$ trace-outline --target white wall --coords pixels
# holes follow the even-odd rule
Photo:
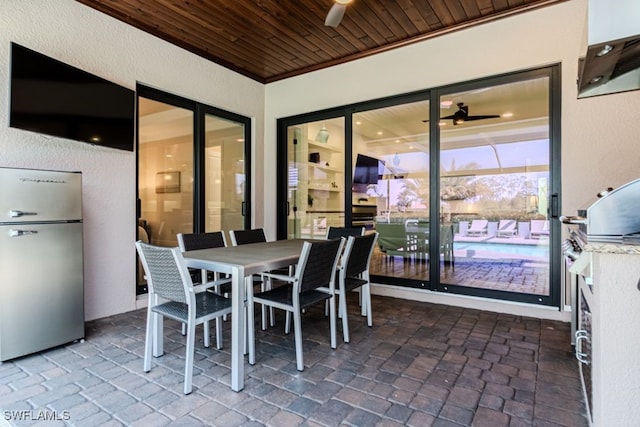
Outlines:
[[[468,29],[381,54],[267,85],[265,116],[265,163],[275,164],[276,148],[276,119],[306,112],[499,74],[557,63],[562,63],[562,179],[563,189],[562,212],[573,215],[576,209],[586,207],[595,200],[595,194],[604,187],[614,187],[640,177],[640,119],[640,91],[577,100],[576,82],[579,56],[586,52],[587,0],[573,0]],[[265,225],[275,228],[276,220],[272,201],[276,198],[275,187],[270,186],[265,197]],[[275,168],[265,168],[265,182],[275,182]],[[453,304],[468,304],[459,298],[451,297],[448,301]],[[549,317],[547,310],[540,316]],[[471,306],[480,307],[474,300]]]
[[[0,71],[0,166],[83,171],[85,286],[85,318],[89,320],[131,310],[136,307],[135,284],[135,231],[136,162],[135,153],[99,148],[86,144],[9,128],[9,113],[10,41],[15,42],[134,90],[137,82],[253,118],[256,146],[262,147],[264,100],[264,86],[71,0],[3,0],[0,4]],[[258,167],[253,182],[262,169],[262,150],[253,146],[254,162]],[[261,207],[263,191],[256,191]],[[259,208],[256,223],[263,221]],[[46,277],[41,287],[46,293]]]

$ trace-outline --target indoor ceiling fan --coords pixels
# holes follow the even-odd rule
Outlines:
[[[346,10],[347,4],[353,0],[335,0],[335,4],[331,8],[328,13],[325,20],[325,26],[336,27],[340,24]]]
[[[473,116],[469,115],[469,107],[462,102],[457,103],[458,109],[454,114],[440,118],[443,119],[452,119],[454,125],[457,125],[467,121],[481,120],[485,119],[496,118],[500,117],[500,115],[477,115]]]
[[[452,119],[454,125],[462,124],[467,121],[481,120],[485,119],[498,118],[502,116],[498,115],[469,115],[469,107],[462,102],[457,103],[458,109],[454,114],[447,116],[441,117],[439,120]],[[428,122],[428,120],[423,120],[423,122]]]

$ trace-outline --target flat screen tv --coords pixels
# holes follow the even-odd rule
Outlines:
[[[371,157],[360,154],[358,154],[356,160],[354,171],[353,184],[377,184],[379,177],[379,160]]]
[[[16,128],[122,150],[134,151],[134,142],[135,91],[129,89],[14,43],[11,43],[11,69],[10,126]]]

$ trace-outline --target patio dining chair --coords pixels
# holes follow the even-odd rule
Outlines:
[[[198,233],[178,233],[177,238],[179,247],[182,252],[194,250],[224,247],[226,246],[226,241],[223,231],[218,232]],[[216,294],[227,296],[231,293],[231,278],[221,278],[219,273],[209,272],[203,269],[200,272],[200,280],[198,284],[194,284],[194,291],[213,290]],[[216,348],[222,348],[222,324],[221,319],[216,319]],[[205,322],[205,345],[208,346],[208,339],[209,335],[208,326],[208,322]],[[182,332],[184,336],[186,333],[186,325],[183,323]]]
[[[155,358],[163,355],[162,318],[167,317],[187,325],[184,383],[184,394],[190,394],[192,390],[192,380],[195,342],[195,326],[222,316],[231,312],[231,300],[210,292],[195,292],[191,277],[179,248],[169,248],[150,245],[137,241],[136,247],[144,268],[149,286],[144,361],[144,371],[148,373],[151,369],[152,351]]]
[[[347,292],[352,291],[357,289],[361,289],[361,315],[367,317],[367,326],[372,327],[372,315],[369,270],[371,257],[378,237],[378,232],[360,236],[351,236],[348,238],[338,271],[339,271],[339,285],[335,292],[339,297],[338,311],[342,319],[343,337],[344,342],[350,342],[347,309]]]
[[[266,242],[267,240],[263,227],[258,229],[236,230],[232,230],[229,232],[233,246],[237,246],[247,244]],[[253,286],[260,286],[260,291],[263,292],[271,287],[271,282],[264,279],[263,275],[255,275],[251,278]],[[262,308],[262,321],[261,326],[262,330],[266,330],[267,326],[267,312],[264,306]],[[275,324],[275,316],[272,308],[269,311],[269,325],[273,327]],[[275,272],[277,273],[286,274],[290,273],[293,269],[282,269]]]
[[[393,262],[395,256],[411,259],[415,257],[416,253],[416,248],[408,245],[406,229],[404,223],[389,223],[377,222],[375,231],[379,233],[378,244],[381,252],[385,255],[385,259]]]
[[[229,232],[231,240],[233,246],[237,246],[247,244],[265,242],[267,241],[265,233],[263,228],[256,228],[258,229],[236,230],[232,230]]]
[[[336,268],[344,243],[344,238],[330,240],[317,240],[304,242],[300,257],[293,276],[265,273],[269,278],[285,282],[287,284],[252,295],[250,291],[248,303],[249,316],[251,320],[253,313],[253,302],[287,311],[285,332],[290,332],[290,319],[292,314],[293,318],[296,354],[296,366],[298,371],[304,371],[302,332],[302,309],[316,303],[329,300],[330,314],[330,347],[336,349],[336,339],[335,284]],[[253,327],[253,322],[249,321],[249,328]],[[248,336],[253,337],[251,330]]]
[[[340,227],[330,226],[327,228],[326,239],[330,240],[342,237],[348,238],[349,236],[353,236],[364,235],[365,231],[365,227]]]

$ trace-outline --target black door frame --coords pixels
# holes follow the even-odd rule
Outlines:
[[[194,139],[194,180],[193,233],[205,232],[205,213],[206,207],[204,181],[205,165],[205,114],[214,115],[225,119],[244,124],[245,188],[243,207],[244,228],[251,228],[251,202],[252,198],[251,175],[251,119],[247,117],[163,91],[138,83],[136,87],[136,118],[138,114],[138,104],[139,96],[192,111],[194,115],[193,131]],[[136,220],[140,218],[141,208],[138,190],[138,173],[139,151],[136,149]],[[136,119],[136,147],[139,146],[139,135],[138,122]]]
[[[429,100],[430,138],[430,170],[439,172],[430,174],[430,218],[439,218],[440,200],[439,149],[440,140],[439,117],[439,99],[442,94],[462,91],[532,79],[539,77],[549,77],[549,108],[550,178],[549,187],[550,191],[549,214],[551,227],[550,254],[550,295],[544,296],[508,292],[444,284],[440,283],[440,267],[438,262],[430,270],[429,284],[422,281],[384,276],[372,276],[373,282],[413,288],[426,289],[438,292],[460,294],[557,307],[561,304],[561,269],[562,263],[560,251],[561,225],[557,219],[561,210],[561,64],[553,64],[547,66],[482,78],[430,89],[357,103],[299,115],[277,119],[277,239],[287,239],[287,220],[290,207],[287,203],[288,168],[287,149],[287,128],[294,125],[331,118],[344,117],[345,123],[345,225],[351,225],[351,174],[346,171],[352,171],[352,113],[422,100]],[[430,221],[430,235],[439,239],[439,223]],[[438,252],[437,245],[431,245],[432,252]],[[439,258],[437,253],[430,253],[431,257]]]

